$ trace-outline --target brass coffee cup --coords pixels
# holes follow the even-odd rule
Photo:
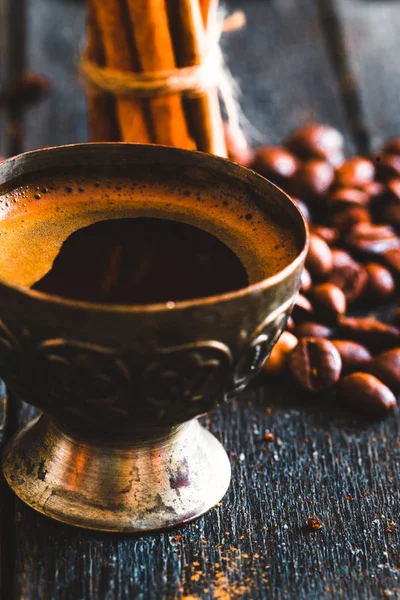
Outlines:
[[[14,157],[0,164],[0,186],[11,188],[21,175],[33,178],[43,171],[56,174],[63,168],[152,165],[165,171],[178,168],[180,179],[189,187],[196,177],[211,181],[228,180],[232,188],[250,192],[261,210],[284,219],[289,231],[299,241],[297,258],[272,277],[231,293],[174,303],[124,306],[76,301],[49,295],[0,279],[0,373],[12,395],[40,408],[44,412],[15,436],[5,450],[3,468],[8,484],[24,502],[46,515],[73,525],[107,531],[143,531],[175,526],[203,514],[224,496],[230,481],[230,463],[223,447],[195,418],[237,395],[259,372],[285,326],[297,293],[307,248],[307,227],[298,209],[286,194],[262,177],[234,163],[209,155],[158,146],[126,144],[86,144],[41,150]]]

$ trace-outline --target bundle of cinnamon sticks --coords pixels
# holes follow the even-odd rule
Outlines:
[[[207,31],[212,19],[216,18],[217,0],[87,0],[87,40],[86,59],[110,72],[151,74],[172,71],[177,68],[190,67],[202,64],[207,43]],[[194,93],[184,94],[177,92],[136,97],[128,94],[111,93],[97,86],[88,85],[88,107],[91,141],[118,141],[161,144],[188,149],[196,149],[226,157],[226,149],[217,87],[208,87]]]

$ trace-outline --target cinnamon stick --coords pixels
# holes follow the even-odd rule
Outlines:
[[[134,50],[129,37],[129,18],[122,0],[92,0],[95,10],[104,49],[106,66],[115,70],[131,72],[138,70],[135,61]],[[146,143],[151,141],[146,115],[142,101],[120,96],[116,101],[118,119],[122,141],[132,141]]]
[[[137,51],[142,72],[169,70],[176,67],[166,8],[165,0],[127,0],[134,40]],[[153,132],[155,137],[154,142],[186,149],[196,149],[195,141],[190,137],[185,117],[181,96],[177,94],[149,99],[149,107],[152,118]]]
[[[170,21],[173,25],[176,36],[175,49],[179,66],[192,66],[201,64],[206,41],[203,21],[198,0],[170,0]],[[199,150],[223,156],[227,155],[217,89],[213,89],[203,93],[199,93],[195,98],[190,98],[187,103],[191,127]]]
[[[119,132],[115,112],[115,103],[111,94],[102,91],[90,85],[87,90],[87,99],[89,126],[89,132],[90,140],[95,142],[108,141],[119,141]],[[87,5],[87,58],[100,66],[104,66],[104,50],[101,42],[100,33],[97,22],[92,0],[88,0]]]
[[[218,0],[199,0],[200,2],[200,8],[204,26],[207,31],[209,20],[209,19],[213,17],[216,11]]]

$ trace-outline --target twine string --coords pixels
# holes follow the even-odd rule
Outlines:
[[[219,83],[219,73],[214,69],[209,69],[208,60],[197,66],[178,68],[167,70],[144,73],[138,73],[124,72],[99,66],[88,58],[85,50],[81,64],[81,71],[88,83],[104,91],[110,92],[117,96],[128,96],[132,98],[145,98],[162,96],[179,93],[189,96],[201,93],[212,87],[217,87]]]

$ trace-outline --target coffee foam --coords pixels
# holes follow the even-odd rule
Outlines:
[[[13,283],[31,287],[49,271],[63,243],[69,235],[81,228],[103,220],[138,217],[156,217],[184,222],[201,228],[216,236],[236,253],[247,271],[250,283],[255,283],[278,272],[294,260],[299,250],[298,245],[291,231],[263,212],[249,195],[235,189],[231,182],[197,181],[195,176],[187,182],[170,179],[167,184],[136,173],[130,176],[114,174],[110,177],[98,172],[81,175],[65,173],[56,177],[45,175],[36,178],[33,184],[21,182],[18,186],[0,195],[0,277]]]

